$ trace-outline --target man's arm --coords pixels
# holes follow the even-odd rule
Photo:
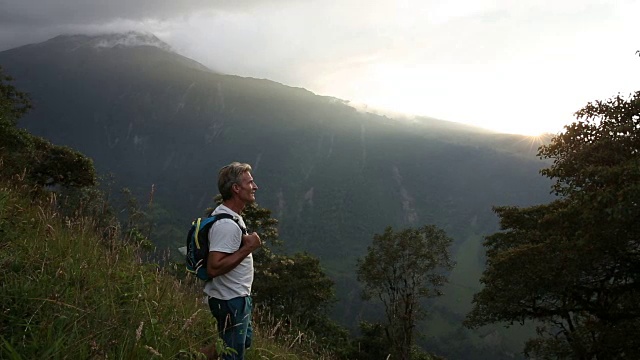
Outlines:
[[[243,260],[245,258],[255,250],[261,246],[261,241],[257,233],[253,232],[251,235],[242,235],[242,244],[238,250],[233,253],[227,253],[215,251],[209,252],[207,264],[207,272],[210,277],[216,277],[227,273],[240,264]]]

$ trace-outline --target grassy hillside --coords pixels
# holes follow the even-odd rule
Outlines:
[[[201,347],[214,341],[215,323],[201,297],[201,284],[191,279],[180,279],[154,264],[145,263],[142,259],[143,252],[137,244],[123,243],[114,225],[98,229],[99,222],[92,218],[62,215],[55,193],[44,193],[1,182],[0,190],[0,359],[148,359],[155,358],[196,359]],[[249,359],[308,359],[331,358],[320,350],[313,350],[313,342],[302,334],[287,335],[278,324],[269,323],[269,317],[257,311],[255,344],[249,354]],[[280,335],[276,341],[275,332]]]

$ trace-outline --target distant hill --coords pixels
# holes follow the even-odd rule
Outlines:
[[[549,183],[537,173],[545,165],[535,157],[536,144],[521,136],[497,134],[469,126],[429,118],[401,119],[358,111],[347,101],[266,80],[221,74],[176,53],[154,36],[131,33],[100,36],[59,36],[48,41],[0,52],[0,65],[15,78],[17,87],[31,94],[35,108],[20,125],[58,144],[68,145],[92,157],[100,172],[113,172],[120,183],[134,190],[144,203],[153,183],[155,188],[154,201],[166,209],[154,241],[171,248],[182,244],[184,225],[210,205],[216,192],[217,169],[234,160],[252,163],[259,190],[257,196],[260,205],[270,209],[280,222],[280,236],[290,251],[307,251],[318,257],[337,283],[340,300],[335,313],[349,326],[362,314],[354,272],[356,258],[363,256],[374,234],[389,226],[400,228],[435,223],[456,240],[454,251],[464,261],[457,275],[464,287],[475,286],[483,265],[482,236],[497,230],[497,220],[491,209],[494,205],[529,205],[549,201]],[[450,289],[458,297],[443,308],[461,317],[473,291]],[[457,253],[463,249],[475,254]]]

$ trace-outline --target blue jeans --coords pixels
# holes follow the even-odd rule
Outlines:
[[[218,336],[222,338],[226,346],[235,350],[238,354],[229,354],[221,356],[223,360],[240,360],[244,359],[245,350],[251,346],[252,334],[251,316],[252,308],[252,300],[250,296],[238,297],[228,300],[222,300],[210,297],[208,301],[209,307],[217,322]]]

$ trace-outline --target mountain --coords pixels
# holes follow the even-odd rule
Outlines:
[[[453,252],[459,260],[446,300],[434,304],[434,311],[445,320],[464,316],[483,266],[482,236],[497,231],[497,219],[490,208],[495,205],[527,205],[549,202],[549,182],[537,173],[545,164],[534,156],[536,146],[523,136],[497,134],[473,127],[429,118],[394,118],[356,110],[347,101],[266,80],[221,74],[174,52],[153,35],[132,33],[97,36],[59,36],[48,41],[0,52],[0,64],[16,81],[17,88],[30,93],[35,107],[20,124],[33,133],[75,148],[94,159],[98,171],[114,173],[117,180],[133,190],[144,203],[153,184],[154,202],[163,206],[165,216],[158,227],[168,227],[154,239],[173,248],[182,244],[186,224],[210,205],[217,190],[217,169],[232,161],[250,162],[259,188],[257,196],[260,205],[270,209],[280,222],[280,236],[289,251],[307,251],[319,257],[327,271],[335,279],[340,300],[335,315],[352,327],[367,309],[361,305],[355,274],[355,260],[363,256],[375,233],[381,233],[386,226],[400,228],[436,224],[456,240]]]

